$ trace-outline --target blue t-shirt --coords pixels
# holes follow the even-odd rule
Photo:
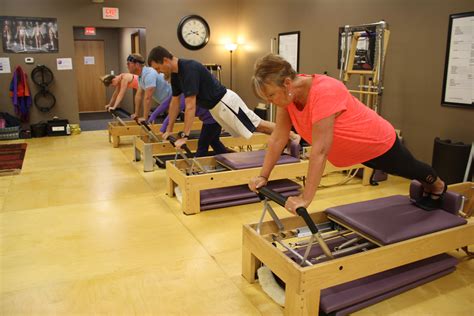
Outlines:
[[[141,89],[145,90],[148,88],[154,87],[155,88],[153,96],[152,96],[154,100],[160,104],[162,104],[166,99],[170,97],[171,93],[171,87],[169,83],[164,79],[164,75],[160,74],[150,67],[143,67],[141,75],[139,77],[138,82]]]
[[[173,97],[182,94],[186,97],[192,96],[196,96],[196,100],[197,106],[207,109],[212,109],[222,98],[228,90],[200,63],[194,60],[180,59],[178,61],[178,73],[171,73],[171,84],[173,92]]]

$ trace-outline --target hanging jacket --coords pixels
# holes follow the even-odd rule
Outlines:
[[[17,66],[13,74],[13,77],[10,84],[10,96],[12,100],[15,112],[19,117],[22,122],[29,122],[29,110],[32,104],[32,99],[30,91],[27,80],[27,75],[20,66]]]

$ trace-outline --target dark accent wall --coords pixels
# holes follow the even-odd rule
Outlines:
[[[165,46],[177,56],[199,60],[205,63],[217,63],[225,65],[228,60],[228,52],[224,50],[223,40],[235,33],[237,17],[237,2],[233,0],[179,0],[175,1],[163,0],[142,0],[128,1],[108,0],[103,4],[95,4],[88,0],[45,0],[41,1],[29,0],[17,0],[13,1],[0,1],[0,11],[2,15],[15,16],[48,17],[58,18],[59,54],[13,54],[0,52],[1,57],[10,57],[12,70],[19,64],[29,75],[35,65],[27,65],[23,62],[25,57],[35,57],[35,64],[43,64],[52,69],[55,76],[55,82],[51,90],[58,100],[56,106],[50,113],[42,114],[34,106],[31,110],[31,122],[35,123],[39,121],[49,119],[54,115],[68,119],[75,124],[79,122],[76,86],[74,71],[56,71],[56,58],[74,57],[74,41],[73,26],[118,27],[118,28],[135,27],[141,27],[146,29],[146,47],[147,51],[159,44]],[[211,39],[206,47],[198,51],[190,51],[181,46],[176,35],[178,23],[182,17],[191,14],[197,14],[203,16],[209,24],[211,29]],[[12,74],[0,74],[0,111],[5,111],[13,113],[13,107],[8,96],[8,89]],[[102,20],[102,6],[119,8],[120,20]]]
[[[259,102],[252,92],[250,81],[255,60],[269,51],[271,38],[282,32],[301,31],[300,73],[321,73],[328,70],[329,75],[336,77],[337,31],[339,26],[374,22],[383,19],[390,24],[391,36],[387,53],[382,115],[403,132],[405,143],[416,156],[427,162],[431,161],[433,138],[437,136],[472,143],[474,132],[474,111],[468,109],[441,107],[440,102],[444,67],[449,14],[474,10],[473,0],[357,0],[163,0],[141,0],[129,1],[107,0],[104,5],[94,4],[87,0],[50,0],[36,1],[16,0],[12,1],[1,1],[0,10],[2,15],[53,17],[58,18],[59,34],[59,54],[0,54],[11,58],[12,68],[19,64],[25,67],[29,73],[33,67],[24,65],[23,58],[31,55],[40,63],[45,64],[55,70],[56,57],[74,57],[72,26],[85,25],[100,27],[142,27],[146,29],[146,51],[159,44],[168,48],[178,57],[197,59],[204,63],[220,63],[223,67],[222,78],[225,85],[229,84],[229,54],[224,47],[225,41],[241,39],[243,44],[234,52],[233,87],[252,108]],[[77,99],[74,71],[55,71],[56,81],[54,92],[58,100],[58,105],[50,115],[44,115],[32,109],[32,122],[36,122],[54,114],[78,122]],[[203,50],[189,51],[182,47],[177,40],[176,29],[180,19],[187,14],[199,14],[207,20],[211,28],[211,40]],[[7,94],[11,75],[0,74],[0,111],[13,109]],[[120,21],[101,20],[101,6],[119,7],[120,11]]]

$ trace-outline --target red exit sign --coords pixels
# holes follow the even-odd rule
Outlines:
[[[103,14],[103,19],[107,19],[118,20],[119,18],[119,10],[118,8],[108,7],[104,7],[102,8]]]
[[[94,27],[85,27],[84,30],[84,35],[93,36],[91,35],[96,35],[96,28]]]

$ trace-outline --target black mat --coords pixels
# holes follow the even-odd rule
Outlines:
[[[111,113],[107,112],[96,112],[92,113],[79,113],[80,122],[80,126],[82,131],[104,130],[108,129],[108,123],[113,119]]]
[[[106,111],[102,112],[79,113],[80,122],[80,126],[82,131],[104,130],[108,129],[108,122],[113,120],[112,114]],[[130,119],[130,113],[125,110],[117,108],[116,113],[123,119]]]

